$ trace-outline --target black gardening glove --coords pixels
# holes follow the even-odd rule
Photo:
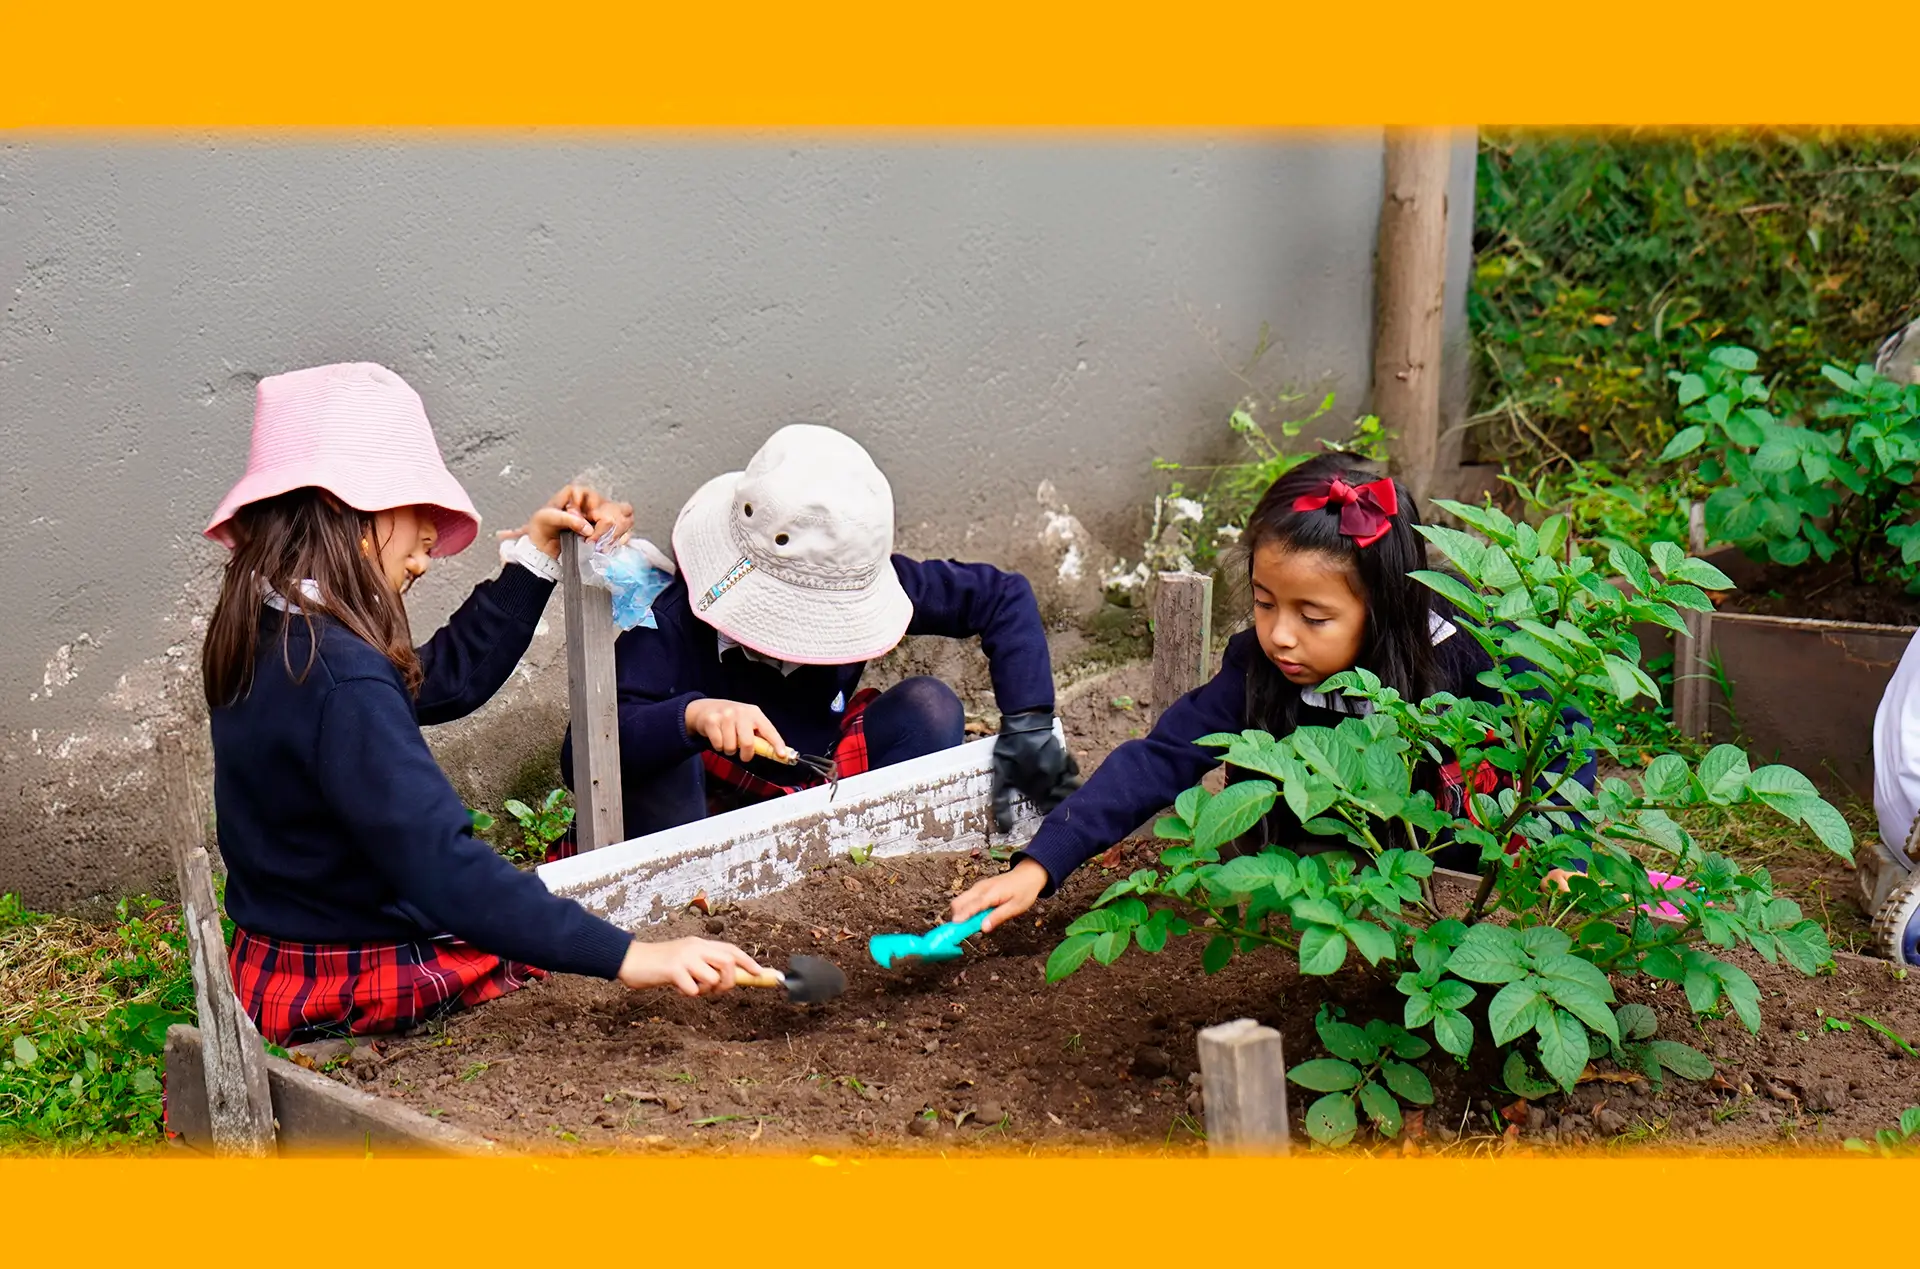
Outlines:
[[[1013,796],[1016,791],[1022,794],[1043,814],[1049,813],[1082,784],[1077,763],[1053,730],[1055,719],[1051,710],[1037,710],[1004,716],[994,745],[992,795],[995,827],[1004,834],[1013,828]]]

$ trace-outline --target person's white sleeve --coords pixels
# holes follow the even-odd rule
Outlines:
[[[1894,853],[1904,852],[1920,805],[1920,635],[1916,635],[1899,663],[1876,712],[1873,742],[1875,775],[1874,803],[1882,840]]]

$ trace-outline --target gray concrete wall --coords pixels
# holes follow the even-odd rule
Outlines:
[[[151,883],[165,871],[149,763],[156,728],[199,720],[195,658],[222,553],[197,533],[243,465],[256,377],[303,365],[356,358],[385,362],[422,391],[447,457],[493,529],[512,525],[562,481],[585,472],[638,504],[640,527],[663,541],[676,508],[703,478],[741,465],[772,427],[801,417],[836,425],[864,441],[893,480],[904,547],[1030,566],[1047,516],[1035,493],[1044,480],[1093,536],[1125,550],[1156,483],[1149,460],[1219,448],[1225,411],[1246,389],[1230,372],[1268,323],[1277,347],[1260,363],[1262,381],[1339,392],[1345,417],[1365,403],[1372,318],[1371,264],[1381,179],[1378,135],[1334,139],[1232,138],[1123,142],[833,144],[785,139],[274,143],[222,137],[114,144],[22,137],[0,148],[0,438],[5,439],[0,586],[8,607],[0,654],[0,887],[50,906]],[[465,792],[495,797],[558,731],[564,696],[557,632],[547,633],[504,698],[435,743]],[[413,592],[415,628],[424,634],[495,561],[487,539]],[[1471,208],[1471,141],[1463,138],[1452,206]],[[1456,215],[1455,279],[1464,282],[1471,211]],[[1451,344],[1465,337],[1460,289],[1449,294]]]

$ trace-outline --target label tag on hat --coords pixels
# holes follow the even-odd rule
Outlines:
[[[703,594],[697,604],[698,610],[705,611],[743,578],[755,568],[750,559],[743,556],[724,576]]]
[[[830,710],[836,714],[843,713],[845,708],[845,696],[844,691],[837,693],[830,705]]]

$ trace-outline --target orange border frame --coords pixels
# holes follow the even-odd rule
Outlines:
[[[181,132],[322,129],[350,138],[381,129],[431,143],[446,129],[526,136],[526,131],[797,129],[860,134],[1072,130],[1093,141],[1192,129],[1341,128],[1520,121],[1541,125],[1896,124],[1920,122],[1920,97],[1894,60],[1862,55],[1898,42],[1894,16],[1757,3],[1715,7],[1623,0],[1603,5],[1384,3],[1065,8],[1040,4],[836,5],[830,24],[811,6],[582,7],[570,12],[520,4],[279,6],[254,2],[191,6],[18,4],[5,16],[0,128],[165,144]],[[1124,1259],[1125,1264],[1184,1264],[1251,1255],[1309,1262],[1411,1260],[1445,1266],[1512,1259],[1684,1257],[1691,1262],[1861,1257],[1870,1244],[1910,1255],[1909,1214],[1920,1165],[1833,1158],[1705,1159],[1641,1155],[1621,1159],[1387,1160],[677,1159],[357,1160],[218,1163],[180,1159],[0,1160],[10,1251],[21,1265],[66,1260],[75,1253],[219,1255],[312,1261],[389,1253],[460,1263],[552,1264],[598,1250],[626,1259],[933,1266]]]

